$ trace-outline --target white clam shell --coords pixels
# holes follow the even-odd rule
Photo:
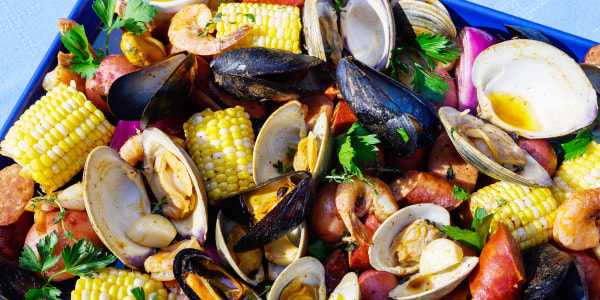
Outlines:
[[[331,294],[328,299],[333,300],[343,299],[346,300],[359,300],[361,295],[357,275],[353,272],[349,272],[342,278],[340,282],[336,287]]]
[[[488,48],[479,54],[475,60],[472,72],[472,81],[477,91],[479,116],[503,129],[531,139],[556,137],[565,135],[591,124],[597,113],[597,97],[593,87],[583,71],[573,59],[559,49],[540,41],[525,39],[503,41]],[[500,111],[497,103],[489,99],[491,94],[506,93],[520,98],[527,103],[525,111],[514,113],[511,117],[506,111],[510,105],[513,112],[516,104],[504,104],[508,107]],[[536,126],[521,126],[516,123],[533,121]]]
[[[324,268],[320,261],[313,257],[308,256],[300,259],[286,267],[283,271],[277,278],[273,284],[269,293],[267,300],[275,300],[280,299],[280,296],[285,287],[293,280],[299,277],[302,277],[302,284],[317,287],[318,300],[322,300],[326,299],[325,274]]]
[[[408,206],[399,210],[386,219],[377,230],[372,238],[373,246],[369,248],[369,260],[371,265],[378,271],[385,271],[397,275],[401,275],[403,267],[398,265],[395,257],[391,250],[391,246],[394,239],[405,227],[415,220],[420,218],[428,220],[433,223],[439,228],[443,225],[450,225],[450,216],[447,210],[440,206],[428,203],[418,204]]]
[[[126,231],[133,222],[140,217],[151,213],[150,201],[145,189],[142,179],[142,175],[120,157],[114,149],[101,145],[90,152],[85,165],[83,176],[85,206],[91,223],[98,236],[110,251],[127,266],[136,269],[141,269],[146,258],[154,253],[155,249],[137,244],[128,237]]]

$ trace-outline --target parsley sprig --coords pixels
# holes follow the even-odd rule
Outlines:
[[[43,273],[56,265],[59,261],[59,257],[52,254],[58,243],[58,234],[56,230],[38,241],[36,248],[40,257],[39,260],[32,248],[26,244],[19,260],[20,267],[27,270],[41,273],[45,283],[40,289],[31,289],[26,294],[26,299],[37,299],[58,300],[62,292],[51,284],[52,279],[61,274],[65,273],[69,273],[76,276],[89,276],[89,272],[96,271],[109,265],[116,261],[116,257],[110,253],[104,252],[99,249],[94,248],[92,242],[84,239],[78,240],[72,245],[66,245],[63,249],[61,255],[65,264],[65,268],[55,273],[47,279]]]
[[[576,158],[585,154],[588,144],[595,138],[599,138],[600,136],[595,136],[589,129],[585,128],[578,132],[578,133],[574,139],[568,142],[560,144],[565,152],[564,157],[566,161]]]
[[[72,59],[71,70],[86,79],[93,79],[100,62],[99,58],[94,58],[94,56],[88,47],[88,40],[85,33],[84,27],[82,25],[78,25],[70,30],[64,32],[60,37],[66,49],[76,56]]]
[[[467,189],[458,185],[455,184],[453,188],[453,194],[455,199],[461,201],[467,200],[469,197],[469,193]]]
[[[438,61],[442,63],[448,63],[458,58],[462,51],[456,44],[439,34],[433,35],[429,33],[421,33],[410,44],[396,48],[391,51],[391,66],[392,68],[391,77],[399,81],[398,72],[408,75],[415,73],[411,83],[415,91],[424,97],[441,103],[446,92],[449,88],[448,84],[442,78],[452,79],[433,72]],[[413,52],[425,60],[426,66],[422,65],[409,54]],[[402,61],[403,56],[412,62],[412,66]]]
[[[203,32],[198,33],[198,37],[204,37],[208,35],[210,30],[210,26],[217,23],[221,21],[222,17],[222,13],[220,12],[218,12],[211,20],[206,23]]]
[[[443,229],[441,231],[450,237],[467,247],[475,251],[480,252],[486,243],[489,230],[494,214],[487,214],[483,208],[478,207],[475,212],[473,222],[470,230],[448,225],[443,225]]]

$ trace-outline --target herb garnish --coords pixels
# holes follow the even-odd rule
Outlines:
[[[402,138],[405,144],[406,143],[409,141],[409,137],[405,129],[404,128],[400,128],[396,131],[402,136]]]
[[[595,136],[589,129],[585,128],[578,132],[578,133],[574,139],[566,143],[562,143],[561,145],[565,152],[565,161],[568,161],[584,154],[585,154],[588,144],[595,138],[599,138],[600,136]]]
[[[346,2],[345,0],[333,0],[332,3],[332,5],[335,10],[335,11],[339,13],[342,9],[345,6]]]
[[[445,37],[439,34],[433,35],[429,33],[421,33],[408,45],[399,47],[391,51],[391,58],[390,58],[392,70],[391,75],[395,80],[399,80],[398,71],[407,75],[414,73],[414,77],[411,83],[415,91],[424,97],[441,103],[446,92],[449,88],[448,84],[442,78],[452,79],[433,72],[437,64],[436,60],[442,63],[448,63],[458,58],[462,52],[461,48]],[[410,51],[416,53],[427,62],[427,66],[423,66],[410,55]],[[412,66],[402,61],[401,57],[405,57],[412,62]]]
[[[115,262],[117,257],[109,253],[103,252],[99,249],[94,248],[92,242],[88,242],[84,239],[78,240],[72,245],[66,245],[63,249],[61,256],[65,264],[65,268],[55,273],[47,279],[43,273],[58,264],[59,256],[51,255],[58,242],[58,235],[56,230],[38,241],[36,248],[40,257],[39,260],[32,248],[25,244],[24,249],[19,259],[20,267],[27,270],[41,273],[45,283],[40,289],[31,289],[26,294],[26,299],[36,299],[57,300],[62,292],[51,284],[51,280],[57,276],[64,273],[69,273],[76,276],[85,276],[89,277],[89,273],[103,268]]]
[[[246,13],[248,14],[243,14],[244,16],[248,18],[249,21],[250,19],[250,21],[255,23],[255,16],[251,13]]]
[[[203,32],[199,33],[198,36],[199,37],[203,37],[208,36],[210,26],[217,23],[221,21],[222,13],[220,12],[218,12],[211,20],[206,23],[204,28]]]
[[[324,241],[323,240],[319,240],[314,243],[309,245],[308,248],[310,254],[320,260],[323,261],[327,255],[337,248],[328,244]]]
[[[446,179],[449,180],[454,180],[455,178],[455,174],[452,167],[450,165],[447,169],[446,174]]]
[[[471,226],[471,230],[459,228],[454,226],[444,225],[441,231],[450,237],[467,247],[475,251],[480,252],[483,248],[486,242],[490,227],[494,214],[487,214],[483,208],[479,207],[475,212],[473,222]]]
[[[153,214],[160,209],[163,205],[167,204],[166,196],[163,196],[154,206],[151,213]]]
[[[141,287],[137,287],[132,289],[131,288],[131,293],[135,298],[137,300],[146,300],[146,297],[144,289]],[[157,294],[151,299],[154,300],[158,298],[158,294]]]
[[[459,186],[455,184],[453,193],[456,200],[463,201],[468,199],[469,197],[469,193],[467,189],[463,187]]]
[[[77,25],[70,30],[63,32],[65,33],[59,36],[66,49],[76,56],[72,59],[71,70],[84,78],[92,80],[100,63],[100,59],[95,59],[93,54],[88,47],[88,40],[85,33],[84,27],[81,25]]]

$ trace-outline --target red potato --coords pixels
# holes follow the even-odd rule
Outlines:
[[[526,281],[522,257],[519,248],[506,227],[503,223],[499,223],[499,228],[485,245],[480,255],[480,259],[479,263],[469,277],[469,282],[471,293],[474,299],[517,299]]]
[[[124,55],[111,54],[102,58],[96,74],[93,79],[87,79],[85,85],[87,98],[99,109],[104,112],[110,112],[107,102],[102,98],[107,96],[111,85],[118,78],[133,71],[137,70],[137,67],[130,63]]]
[[[350,108],[344,100],[340,100],[335,107],[333,113],[331,124],[331,128],[332,136],[335,137],[345,132],[350,128],[353,123],[357,121],[357,117],[353,113]]]
[[[340,282],[344,275],[350,271],[347,258],[343,250],[338,248],[327,256],[324,260],[323,263],[325,271],[325,279],[326,283],[327,293],[330,294]]]
[[[398,280],[395,275],[387,272],[374,270],[369,270],[364,272],[358,277],[358,281],[361,293],[361,300],[385,300],[389,299],[388,295],[391,290],[397,286]]]
[[[429,173],[441,178],[448,179],[447,176],[448,168],[452,168],[454,175],[454,179],[448,181],[452,183],[466,188],[469,192],[473,191],[477,182],[479,171],[464,160],[457,151],[449,137],[444,130],[435,141],[430,151],[427,169]]]
[[[437,177],[427,172],[409,171],[404,176],[396,179],[390,184],[395,200],[402,206],[413,204],[426,203],[432,203],[443,207],[449,210],[454,209],[461,205],[462,201],[455,199],[454,194],[454,185],[445,179]]]
[[[593,64],[600,65],[600,44],[597,44],[589,49],[584,58],[583,62],[585,63],[589,63]]]
[[[61,223],[52,224],[57,217],[57,211],[47,212],[44,224],[34,224],[30,229],[26,236],[25,243],[39,256],[36,245],[40,239],[56,230],[59,238],[58,243],[55,248],[52,255],[60,256],[63,248],[67,245],[73,245],[75,241],[66,237]],[[72,232],[75,240],[85,239],[92,242],[95,248],[105,247],[96,234],[90,222],[86,211],[66,210],[64,218],[64,224],[66,229]],[[45,278],[49,278],[57,272],[64,269],[65,265],[62,256],[56,265],[44,273]],[[67,272],[54,277],[52,281],[61,281],[75,277]]]
[[[547,140],[543,139],[533,139],[519,138],[517,142],[519,147],[531,154],[534,158],[548,173],[552,177],[556,171],[557,165],[557,156],[551,144]]]
[[[425,170],[426,162],[427,162],[428,152],[426,148],[417,148],[410,157],[406,158],[407,159],[400,158],[389,151],[386,151],[385,157],[389,167],[399,168],[399,169],[404,171],[415,170]]]
[[[317,192],[318,197],[314,203],[309,215],[309,225],[316,234],[318,238],[330,243],[335,243],[341,240],[342,235],[346,227],[339,215],[338,216],[335,199],[337,184],[333,183],[322,183]]]

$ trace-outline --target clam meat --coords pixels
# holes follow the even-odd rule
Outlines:
[[[303,257],[285,268],[275,281],[272,286],[268,296],[267,300],[276,299],[287,300],[296,299],[300,297],[306,297],[306,299],[312,299],[325,300],[326,296],[325,277],[325,271],[323,266],[320,261],[313,257]]]

